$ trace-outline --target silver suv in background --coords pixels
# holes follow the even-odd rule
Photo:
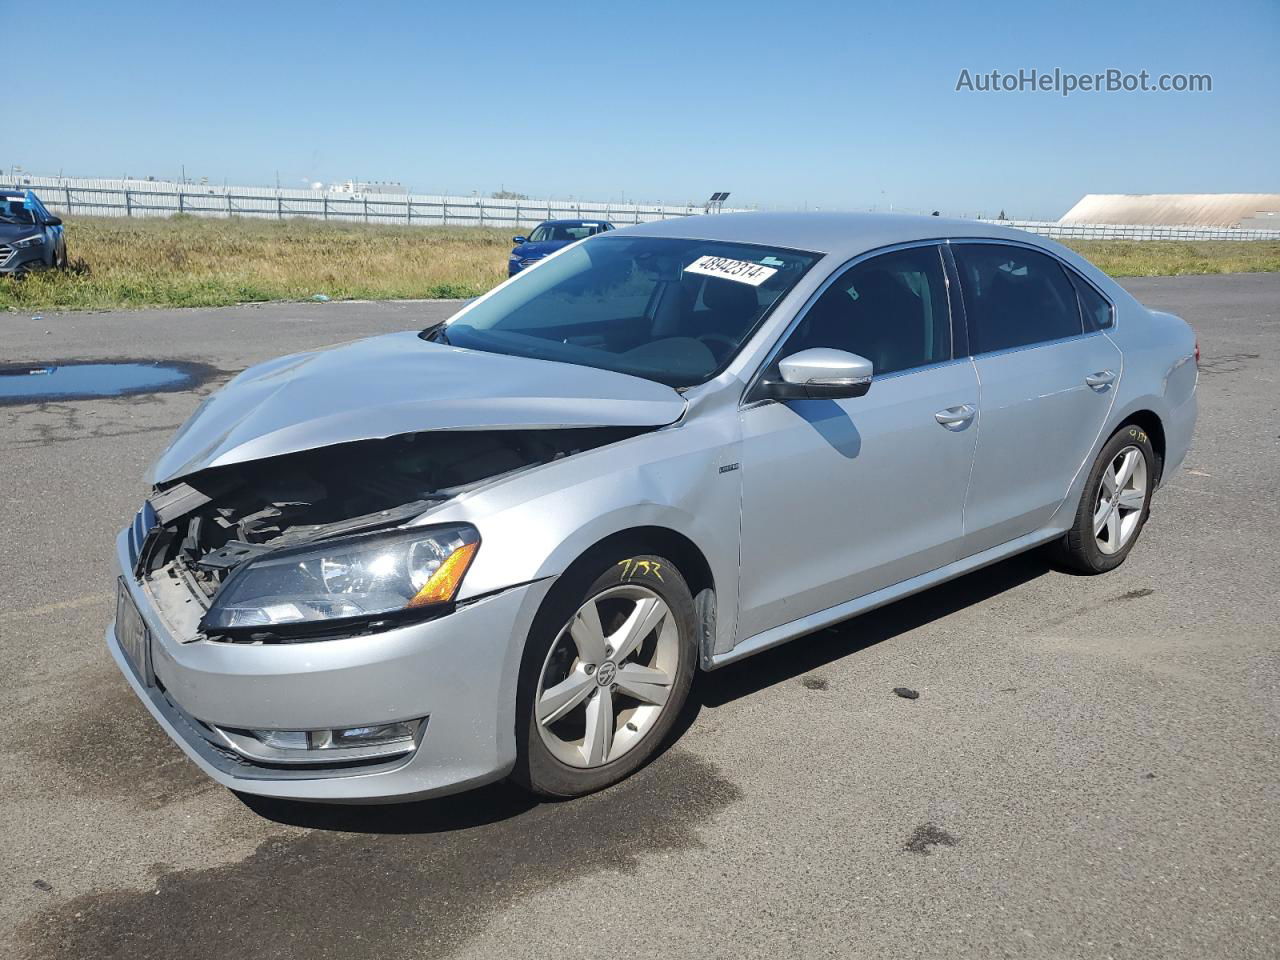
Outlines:
[[[117,614],[106,640],[125,677],[164,729],[210,777],[237,791],[310,800],[387,801],[450,792],[509,776],[544,796],[573,796],[608,786],[641,766],[668,734],[697,675],[1033,547],[1048,546],[1070,567],[1099,574],[1120,565],[1137,542],[1157,489],[1184,460],[1195,424],[1198,345],[1183,320],[1146,309],[1092,265],[1052,241],[992,225],[907,216],[742,214],[680,219],[610,231],[565,248],[431,328],[278,359],[247,370],[202,404],[154,465],[152,493],[116,543],[120,572]]]

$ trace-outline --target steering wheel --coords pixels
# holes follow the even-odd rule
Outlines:
[[[709,348],[719,362],[737,345],[735,339],[725,334],[713,333],[698,335],[697,339]]]

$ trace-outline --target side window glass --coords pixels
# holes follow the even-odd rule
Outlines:
[[[936,245],[906,249],[878,256],[851,267],[833,283],[809,309],[786,343],[783,356],[814,347],[836,348],[870,359],[876,374],[890,373],[951,359],[951,331],[941,252]]]
[[[1091,285],[1075,274],[1071,274],[1071,280],[1076,289],[1083,317],[1085,331],[1090,332],[1110,328],[1113,323],[1113,309],[1110,303]]]
[[[1074,288],[1063,269],[1052,257],[1029,249],[1010,245],[974,243],[952,245],[960,276],[972,354],[977,354],[1030,345],[1078,335],[1083,332],[1081,312]]]

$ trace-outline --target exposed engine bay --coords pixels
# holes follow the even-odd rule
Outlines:
[[[398,527],[416,518],[431,506],[490,480],[637,435],[647,428],[589,428],[497,431],[438,431],[342,444],[251,462],[207,469],[156,489],[150,499],[158,524],[147,537],[135,572],[152,583],[157,601],[186,636],[230,575],[243,564],[266,553],[340,537]]]

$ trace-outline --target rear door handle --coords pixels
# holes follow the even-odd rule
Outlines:
[[[950,429],[957,429],[969,423],[973,419],[977,408],[969,403],[944,409],[935,413],[935,418],[939,424]]]
[[[1085,381],[1088,386],[1096,390],[1100,390],[1112,384],[1115,380],[1115,375],[1113,371],[1109,370],[1102,370],[1085,377]]]

